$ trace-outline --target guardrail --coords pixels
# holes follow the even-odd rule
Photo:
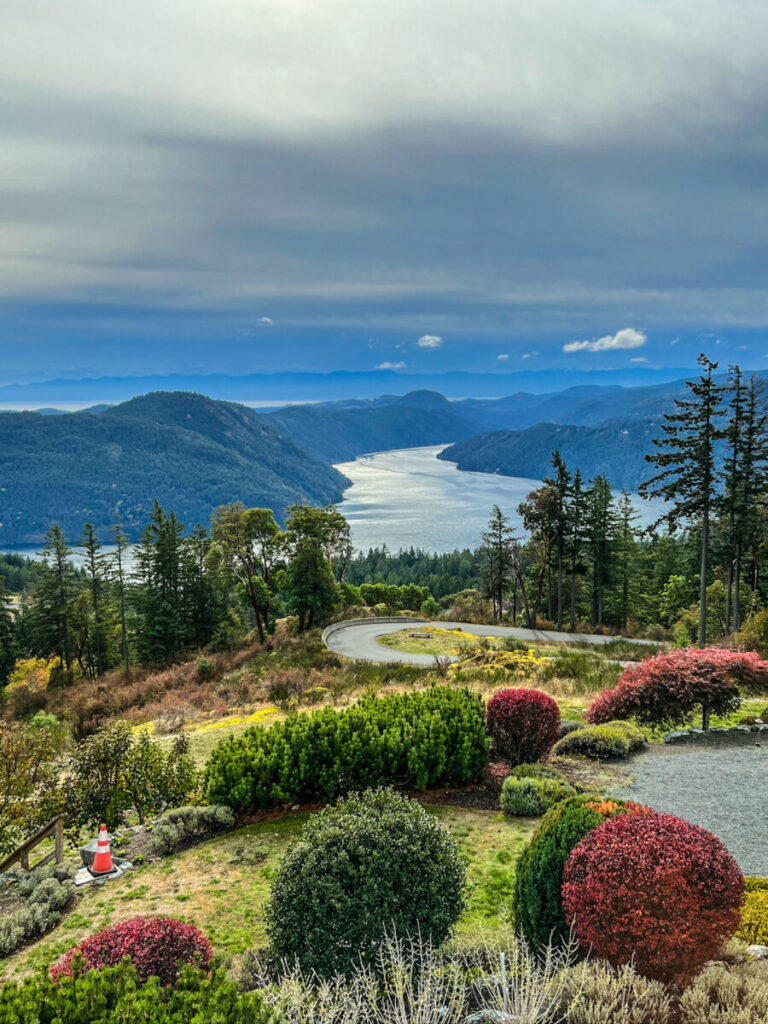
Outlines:
[[[348,627],[363,624],[375,625],[380,624],[402,623],[406,625],[410,623],[421,624],[433,621],[428,619],[406,616],[379,617],[373,616],[346,620],[331,624],[324,629],[321,636],[322,642],[327,645],[327,638],[336,632]]]
[[[15,851],[0,862],[0,873],[5,872],[16,863],[20,862],[24,870],[30,870],[29,857],[30,853],[45,839],[53,834],[55,841],[55,850],[46,856],[36,867],[45,866],[55,857],[56,863],[62,863],[64,856],[64,816],[60,815],[50,821],[35,833]]]

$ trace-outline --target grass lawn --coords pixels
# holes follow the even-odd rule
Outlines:
[[[270,881],[288,844],[298,832],[307,815],[299,814],[244,828],[138,869],[101,887],[88,887],[73,909],[53,931],[25,949],[0,962],[0,982],[50,964],[71,946],[99,928],[139,914],[163,914],[179,917],[202,928],[220,954],[239,954],[250,947],[265,944],[263,906],[268,897]],[[458,926],[462,936],[500,927],[507,922],[506,909],[511,896],[515,860],[537,822],[529,819],[507,819],[499,812],[440,806],[427,809],[449,827],[466,859],[469,884],[469,904]]]
[[[378,637],[377,642],[387,647],[409,653],[432,654],[436,656],[457,655],[465,648],[478,642],[481,638],[472,634],[456,630],[448,630],[411,626],[410,628],[401,630]],[[502,648],[502,640],[494,638],[482,638],[483,642],[487,641],[489,648]],[[430,637],[412,636],[413,633],[429,633]]]

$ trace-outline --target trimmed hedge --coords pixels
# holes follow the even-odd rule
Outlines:
[[[623,721],[617,721],[602,725],[587,726],[569,733],[556,743],[553,749],[554,756],[583,756],[594,759],[625,758],[645,745],[645,739],[639,728],[631,723]]]
[[[485,709],[482,699],[466,689],[435,686],[423,692],[366,698],[342,713],[327,708],[308,715],[295,715],[267,730],[253,726],[240,737],[224,740],[214,750],[206,768],[205,787],[207,800],[243,811],[314,798],[331,800],[344,793],[385,783],[420,790],[429,785],[473,781],[481,778],[489,756],[490,742],[485,732]]]
[[[72,897],[75,890],[67,871],[52,865],[33,870],[18,883],[19,894],[26,899],[27,905],[9,914],[5,914],[0,921],[0,957],[5,957],[26,943],[42,935],[59,922],[63,910]]]
[[[563,800],[576,794],[575,789],[566,782],[548,778],[539,778],[529,777],[525,778],[509,777],[504,781],[501,792],[500,805],[503,813],[510,816],[538,817]]]
[[[562,897],[567,920],[581,945],[617,967],[631,962],[642,975],[669,984],[687,985],[705,962],[715,957],[723,940],[733,935],[739,923],[739,913],[744,895],[744,878],[735,861],[722,842],[710,832],[673,815],[648,812],[640,814],[624,814],[602,823],[587,835],[573,851],[565,867]]]
[[[548,811],[517,862],[513,900],[516,923],[531,946],[537,948],[562,942],[567,938],[569,932],[562,903],[562,883],[565,866],[572,851],[592,829],[614,815],[638,810],[640,805],[618,800],[607,801],[593,795],[583,794],[566,799]]]
[[[225,1022],[229,1024],[274,1024],[274,1016],[257,993],[241,994],[222,968],[207,976],[204,972],[187,967],[183,968],[175,986],[167,986],[154,977],[143,985],[134,967],[127,962],[118,966],[89,972],[83,977],[76,971],[74,976],[65,976],[56,981],[45,971],[20,983],[12,982],[0,987],[0,1020],[5,1024],[150,1024],[190,1024],[194,1022]]]
[[[503,689],[492,696],[487,705],[487,728],[492,739],[494,752],[501,758],[513,765],[536,762],[546,757],[559,735],[560,711],[558,704],[549,695],[537,690],[525,689]]]
[[[768,945],[768,879],[754,878],[746,878],[746,895],[742,910],[740,923],[737,933],[737,937],[750,944]]]

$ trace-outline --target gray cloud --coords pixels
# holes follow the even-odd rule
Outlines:
[[[263,302],[280,324],[398,328],[432,337],[481,334],[607,337],[617,323],[758,326],[768,323],[764,273],[768,215],[764,194],[768,146],[768,9],[749,0],[735,12],[723,3],[594,0],[588,10],[561,0],[514,6],[503,0],[481,0],[470,9],[436,0],[417,0],[409,6],[407,35],[400,8],[341,1],[243,4],[234,0],[155,3],[7,0],[1,44],[0,297],[14,307],[64,303],[250,313]]]

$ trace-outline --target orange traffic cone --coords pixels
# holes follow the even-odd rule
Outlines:
[[[91,869],[91,873],[95,875],[103,875],[111,873],[114,870],[112,860],[110,848],[110,842],[105,823],[100,828],[97,844],[97,848]]]

